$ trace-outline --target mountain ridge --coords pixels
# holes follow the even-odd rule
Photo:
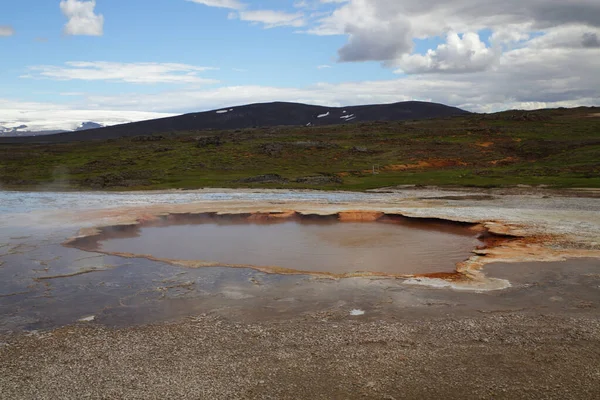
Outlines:
[[[0,137],[0,143],[14,143],[61,142],[114,139],[121,137],[162,134],[171,132],[184,131],[224,130],[282,126],[311,126],[334,125],[371,121],[395,121],[425,119],[456,116],[468,114],[470,112],[458,108],[436,103],[413,101],[385,104],[375,104],[341,107],[330,107],[287,102],[255,103],[181,115],[177,116],[136,122],[82,131],[75,131],[35,137]]]

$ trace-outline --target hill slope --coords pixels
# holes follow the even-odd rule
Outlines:
[[[69,132],[33,138],[0,138],[0,143],[33,143],[64,142],[88,140],[98,140],[173,132],[205,130],[226,130],[259,127],[288,126],[312,126],[333,125],[369,121],[396,121],[447,117],[468,114],[468,112],[457,108],[435,103],[409,101],[390,104],[355,106],[339,108],[280,102],[252,104],[236,107],[182,115],[178,116],[119,125],[82,132]]]
[[[500,186],[521,184],[563,187],[600,187],[600,107],[571,109],[540,110],[532,112],[514,111],[486,115],[474,114],[459,117],[416,121],[390,121],[308,127],[283,127],[196,132],[186,130],[177,134],[118,138],[113,140],[39,144],[0,144],[0,189],[70,190],[75,189],[120,190],[222,187],[314,188],[344,190],[361,190],[411,184],[424,185]]]

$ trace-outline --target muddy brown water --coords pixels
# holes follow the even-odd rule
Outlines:
[[[418,274],[455,271],[456,264],[469,258],[473,249],[482,243],[465,227],[445,225],[384,223],[380,222],[305,222],[296,220],[273,223],[231,222],[208,222],[131,228],[126,233],[106,234],[98,244],[98,250],[110,253],[130,253],[149,256],[160,259],[185,260],[197,260],[232,265],[250,265],[260,267],[277,267],[306,272],[320,272],[336,274],[363,272],[390,274]]]

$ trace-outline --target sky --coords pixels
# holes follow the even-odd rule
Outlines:
[[[290,101],[337,106],[417,100],[439,102],[477,112],[600,104],[600,0],[589,0],[297,0],[1,0],[0,13],[0,127],[26,125],[31,129],[73,129],[85,121],[113,124],[258,102]]]

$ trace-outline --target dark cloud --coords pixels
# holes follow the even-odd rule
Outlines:
[[[530,10],[530,16],[542,26],[551,26],[569,24],[581,24],[600,27],[600,2],[596,0],[580,0],[578,4],[571,4],[574,2],[562,1],[545,0],[542,4],[538,4]]]
[[[583,47],[590,48],[599,48],[600,46],[600,40],[597,34],[589,32],[590,33],[587,33],[583,34],[581,43]]]
[[[412,43],[408,34],[410,29],[406,26],[398,25],[363,28],[355,25],[348,25],[345,32],[349,34],[349,40],[338,52],[340,62],[371,61],[381,61],[392,60],[406,53],[411,51]]]

